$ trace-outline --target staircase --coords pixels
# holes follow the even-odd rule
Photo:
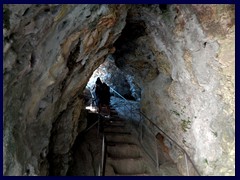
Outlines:
[[[161,136],[166,137],[168,141],[174,144],[175,148],[179,150],[184,155],[185,167],[179,167],[184,175],[195,175],[200,176],[200,174],[190,157],[185,150],[150,119],[140,111],[136,114],[140,116],[137,120],[137,127],[133,128],[128,119],[120,119],[115,109],[111,109],[111,117],[109,118],[103,108],[101,114],[95,113],[97,111],[92,111],[91,114],[95,114],[99,119],[90,127],[88,129],[92,128],[94,133],[94,127],[98,122],[97,131],[97,138],[100,130],[103,134],[102,143],[101,147],[102,151],[96,151],[97,154],[102,154],[98,158],[94,159],[94,153],[88,146],[87,148],[93,158],[92,163],[94,167],[94,175],[113,176],[179,176],[183,175],[179,173],[178,168],[169,155],[167,149],[167,156],[165,150],[165,144],[161,144],[161,138],[156,137],[155,131],[159,131]],[[128,101],[116,91],[110,87],[112,91],[125,102],[120,102],[120,106],[127,110],[124,114],[129,111],[131,120],[135,112],[132,109],[133,105],[128,106]],[[93,144],[94,148],[98,142],[93,140],[87,141],[89,145]],[[113,102],[112,106],[119,107],[119,103],[117,106]],[[88,168],[83,172],[88,172],[89,168]],[[122,109],[120,109],[120,113],[122,114]],[[76,165],[80,162],[76,161]],[[89,120],[95,119],[93,117]],[[97,170],[96,167],[96,161],[97,163]],[[141,138],[141,144],[139,141]],[[147,125],[146,127],[145,121]]]
[[[72,149],[73,157],[72,161],[70,164],[67,174],[69,176],[95,176],[99,175],[110,176],[178,176],[180,175],[175,164],[171,161],[160,160],[158,169],[157,171],[156,164],[149,156],[149,153],[146,153],[145,149],[139,141],[139,134],[136,128],[134,128],[128,120],[120,118],[115,110],[111,108],[111,117],[106,119],[104,112],[99,115],[95,112],[88,112],[88,120],[90,124],[86,131],[81,133],[77,138]],[[104,133],[105,145],[107,146],[103,146],[103,141],[101,133]],[[105,165],[102,165],[102,157],[106,157],[104,159]],[[103,147],[105,147],[105,151],[101,151]],[[105,156],[102,156],[103,152],[106,152]]]
[[[111,118],[104,118],[104,126],[103,131],[105,135],[106,139],[106,157],[105,176],[142,176],[159,175],[157,170],[153,163],[147,156],[141,147],[139,143],[137,135],[135,131],[127,120],[122,119],[118,117],[116,112],[111,108]]]

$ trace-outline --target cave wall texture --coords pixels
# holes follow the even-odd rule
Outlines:
[[[61,156],[65,155],[63,159],[67,160],[69,150],[75,140],[77,127],[76,125],[83,102],[81,94],[93,72],[104,60],[106,56],[114,51],[113,43],[118,37],[125,24],[127,9],[125,5],[24,5],[4,5],[4,98],[4,174],[9,175],[19,175],[26,174],[35,175],[47,173],[48,164],[46,162],[46,155],[51,148],[54,156]],[[55,144],[53,148],[49,147],[49,142],[52,138]],[[64,171],[57,174],[64,175]]]
[[[50,163],[59,167],[50,171],[53,175],[65,175],[71,158],[70,150],[81,128],[78,127],[81,110],[84,105],[82,93],[94,70],[98,68],[109,54],[113,55],[117,67],[134,78],[134,82],[141,88],[141,108],[143,112],[182,146],[189,154],[202,175],[235,175],[235,9],[234,5],[114,5],[21,5],[5,4],[3,8],[4,14],[4,27],[3,31],[4,41],[4,103],[4,114],[3,171],[4,175],[49,175],[49,157],[54,157]],[[182,170],[182,158],[173,148],[169,147],[171,156]]]
[[[137,76],[142,80],[142,96],[141,107],[142,111],[160,127],[183,147],[190,155],[200,171],[204,175],[234,175],[235,149],[235,109],[234,84],[235,80],[234,67],[235,44],[234,7],[227,5],[173,5],[162,8],[162,13],[160,16],[158,6],[146,7],[136,7],[131,10],[129,21],[132,23],[143,22],[147,33],[139,37],[131,43],[135,43],[136,48],[134,53],[127,53],[119,59],[126,64],[122,67],[127,71],[141,73]],[[176,163],[183,161],[183,156],[173,150],[171,154]],[[144,73],[145,70],[149,70],[148,65],[158,70]],[[130,58],[134,54],[136,58]],[[136,64],[132,66],[135,60]]]

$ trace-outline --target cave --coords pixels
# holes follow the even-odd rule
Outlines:
[[[36,4],[3,4],[3,11],[3,176],[153,176],[235,176],[235,5],[231,4],[84,4]],[[110,87],[111,99],[110,103],[111,113],[110,117],[97,113],[92,92],[97,76]]]

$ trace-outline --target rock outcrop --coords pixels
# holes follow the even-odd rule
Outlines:
[[[61,156],[60,163],[66,163],[69,150],[75,139],[77,126],[81,108],[83,108],[83,101],[82,92],[93,72],[105,59],[107,55],[114,52],[113,43],[119,36],[124,26],[128,7],[125,5],[4,5],[4,172],[5,175],[46,175],[48,165],[41,166],[42,162],[46,161],[46,153],[48,155],[50,138],[53,139],[54,147],[51,152],[56,156]],[[64,175],[66,172],[57,172],[57,175]]]
[[[121,36],[116,42],[116,52],[114,53],[116,64],[125,72],[133,75],[134,79],[138,81],[142,90],[141,107],[142,111],[169,135],[188,152],[202,175],[231,175],[235,174],[234,162],[235,160],[235,112],[234,82],[235,76],[234,71],[235,39],[235,28],[234,5],[173,5],[159,6],[155,5],[139,6],[133,6],[128,13],[126,25],[122,32],[127,32],[124,37]],[[182,165],[182,157],[176,150],[170,148],[170,154],[175,161]],[[183,174],[187,171],[184,165],[180,167]],[[134,32],[134,36],[128,32]],[[127,41],[132,37],[131,42]]]

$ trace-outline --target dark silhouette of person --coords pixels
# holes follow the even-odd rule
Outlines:
[[[107,111],[107,115],[109,115],[106,117],[110,117],[110,89],[108,85],[106,83],[102,83],[102,82],[99,77],[98,77],[95,84],[95,101],[98,108],[98,113],[101,113],[102,111],[102,107],[106,107]]]
[[[101,93],[102,89],[102,83],[99,77],[98,77],[95,83],[95,101],[97,106],[99,110],[100,113],[101,111],[101,101],[102,97],[101,99],[102,91]]]

